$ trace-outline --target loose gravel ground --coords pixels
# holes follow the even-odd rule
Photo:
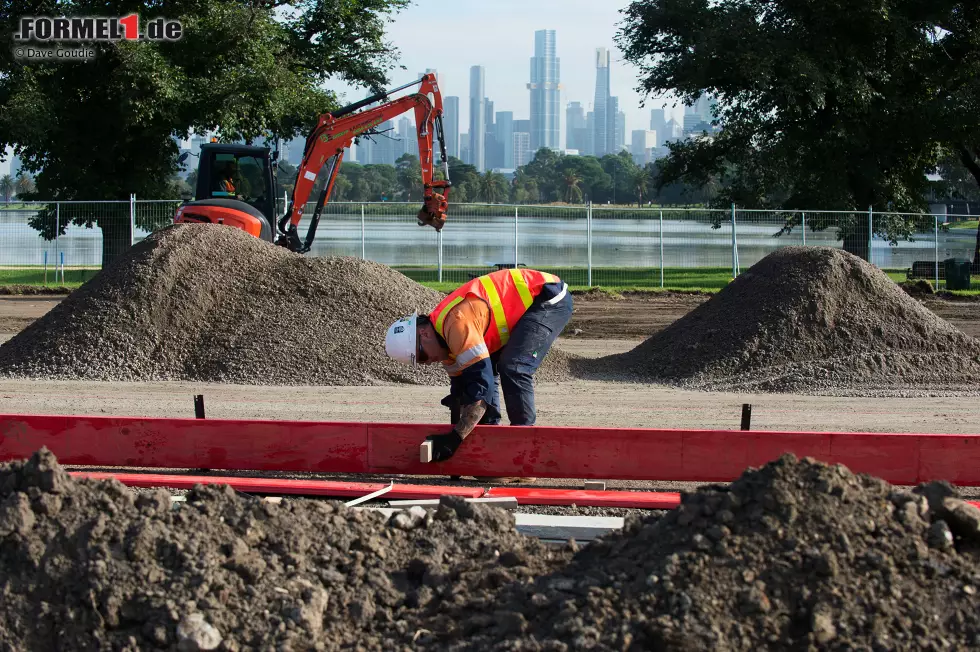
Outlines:
[[[731,391],[863,394],[902,392],[912,395],[942,392],[980,392],[980,341],[959,331],[904,292],[879,269],[840,249],[785,247],[767,256],[706,302],[627,353],[575,364],[579,371],[592,377],[667,383],[691,389]]]

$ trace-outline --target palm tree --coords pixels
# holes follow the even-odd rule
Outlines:
[[[582,193],[578,185],[582,182],[582,178],[574,171],[570,170],[564,174],[563,181],[565,185],[565,199],[567,203],[575,203],[576,199],[581,199]]]
[[[506,181],[502,175],[491,171],[487,171],[479,179],[479,195],[486,203],[496,203],[504,192]]]
[[[6,204],[10,204],[10,200],[15,188],[15,182],[13,177],[9,174],[0,177],[0,194],[2,194]]]
[[[21,171],[17,176],[14,182],[15,193],[20,199],[24,195],[32,193],[36,190],[36,186],[33,177],[28,173]]]
[[[650,181],[650,176],[647,169],[638,167],[630,172],[630,182],[637,194],[638,200],[638,207],[642,207],[644,195],[647,192]]]

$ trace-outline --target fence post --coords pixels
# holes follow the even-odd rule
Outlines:
[[[361,232],[361,256],[362,260],[366,260],[365,228],[365,207],[363,203],[361,205],[361,218],[360,222]]]
[[[438,247],[437,268],[438,270],[437,279],[440,284],[443,280],[443,233],[441,230],[437,232]]]
[[[519,254],[518,239],[518,208],[519,207],[515,206],[514,233],[514,268],[517,269],[518,267]]]
[[[135,245],[135,241],[136,237],[135,233],[136,229],[136,216],[135,211],[136,203],[135,194],[131,192],[130,199],[130,217],[131,239],[131,246]]]
[[[660,259],[660,287],[663,289],[665,285],[664,276],[664,256],[663,225],[663,210],[660,210],[659,215],[659,237]]]
[[[57,283],[59,252],[60,216],[60,202],[56,202],[56,210],[55,255],[55,278]]]
[[[802,212],[802,222],[801,226],[802,240],[802,245],[806,247],[806,219],[805,212]]]
[[[587,209],[587,286],[591,288],[593,284],[592,263],[592,213],[593,205],[590,200]]]
[[[731,208],[731,220],[732,242],[732,278],[737,277],[738,273],[737,245],[736,236],[736,207],[735,203],[732,203]]]
[[[934,215],[934,248],[935,270],[935,283],[934,290],[939,291],[939,257],[938,236],[939,230],[938,215]]]
[[[868,239],[868,263],[873,264],[873,207],[869,204],[868,215],[868,226],[869,230]]]

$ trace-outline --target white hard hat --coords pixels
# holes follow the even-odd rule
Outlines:
[[[402,363],[417,366],[417,331],[416,324],[418,315],[417,311],[410,316],[399,319],[390,326],[386,335],[385,345],[386,353],[393,359]]]

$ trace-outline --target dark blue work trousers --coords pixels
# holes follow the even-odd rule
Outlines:
[[[495,379],[488,417],[482,423],[494,425],[500,422],[500,407],[496,381],[498,377],[510,425],[530,426],[535,424],[536,417],[533,376],[553,344],[570,320],[573,310],[572,294],[567,291],[562,299],[551,305],[546,304],[562,291],[563,283],[546,285],[530,307],[515,326],[506,345],[491,357]]]

